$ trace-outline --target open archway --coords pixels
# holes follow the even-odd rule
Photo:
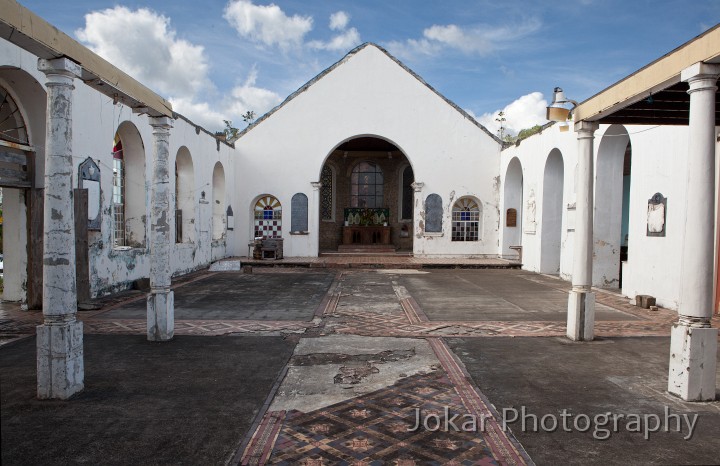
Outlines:
[[[504,187],[504,214],[502,218],[503,232],[503,244],[502,255],[508,257],[515,257],[516,253],[509,247],[521,246],[522,236],[522,230],[523,178],[522,167],[518,158],[514,157],[509,163],[506,171]]]
[[[2,211],[2,238],[0,248],[4,260],[2,298],[6,301],[27,302],[29,309],[40,309],[42,305],[43,242],[43,203],[45,127],[47,98],[44,88],[28,73],[19,69],[0,66],[0,150],[1,154],[0,167],[4,171],[0,204]]]
[[[181,243],[191,243],[195,242],[196,236],[196,222],[195,181],[192,157],[187,147],[183,146],[179,150],[176,157],[175,172],[175,179],[176,185],[175,189],[176,199],[176,242]]]
[[[335,252],[351,248],[358,249],[378,250],[378,248],[412,252],[413,244],[412,234],[414,213],[413,191],[414,173],[411,162],[400,148],[389,140],[373,136],[360,136],[343,141],[330,153],[323,164],[319,178],[321,182],[319,208],[320,220],[319,251],[324,252]]]
[[[553,149],[548,156],[545,166],[543,181],[542,219],[541,224],[541,240],[540,273],[559,274],[560,266],[562,231],[563,194],[564,182],[564,162],[561,152],[557,149]]]
[[[595,194],[593,264],[593,284],[596,286],[620,288],[621,255],[623,240],[623,214],[624,198],[626,198],[629,206],[629,170],[627,180],[624,179],[626,154],[631,149],[629,135],[625,127],[621,125],[611,125],[601,138],[596,161],[596,173]],[[627,195],[623,194],[626,183]]]
[[[212,186],[212,240],[220,240],[226,237],[226,218],[225,181],[225,177],[223,165],[217,161],[213,169]]]

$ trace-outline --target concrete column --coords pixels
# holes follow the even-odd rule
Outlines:
[[[668,387],[668,391],[688,401],[708,401],[715,400],[717,339],[718,330],[710,327],[713,308],[714,232],[713,224],[715,203],[715,98],[720,66],[697,63],[681,72],[681,80],[689,83],[690,103],[686,192],[686,201],[683,207],[686,215],[682,252],[679,317],[671,332],[671,348]]]
[[[147,338],[151,341],[164,341],[171,340],[174,335],[174,295],[171,289],[170,250],[171,242],[170,233],[170,220],[169,147],[169,137],[171,125],[171,120],[167,117],[150,117],[150,123],[153,129],[154,142],[153,157],[153,177],[151,186],[150,253],[150,283],[151,291],[147,298]]]
[[[414,254],[418,244],[417,239],[422,237],[424,233],[424,225],[420,225],[421,220],[424,222],[425,215],[424,210],[424,202],[422,194],[422,191],[424,187],[424,182],[418,182],[416,181],[411,184],[414,192],[413,227],[413,231],[408,233],[415,236],[413,243]]]
[[[37,327],[37,395],[39,399],[67,399],[84,388],[83,331],[82,322],[76,321],[77,307],[75,250],[74,207],[73,203],[72,118],[73,79],[81,74],[81,66],[66,58],[52,60],[38,59],[38,69],[46,75],[47,105],[44,190],[43,308],[44,323]]]
[[[596,122],[579,121],[575,125],[578,143],[578,156],[576,198],[576,218],[572,280],[572,289],[569,296],[567,323],[567,337],[576,341],[591,341],[594,337],[594,320],[595,294],[591,291],[592,281],[593,223],[593,214],[594,208],[593,195],[594,189],[593,148],[594,132],[599,128]]]
[[[320,224],[321,220],[320,215],[320,191],[322,187],[322,183],[318,181],[319,182],[311,182],[312,190],[312,198],[308,206],[308,226],[311,231],[311,235],[309,239],[311,242],[311,251],[315,250],[315,255],[319,257],[320,231]]]

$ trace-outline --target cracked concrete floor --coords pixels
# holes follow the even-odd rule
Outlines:
[[[597,342],[573,344],[563,338],[568,284],[555,278],[516,270],[359,270],[343,271],[255,269],[253,276],[230,272],[202,275],[174,289],[181,308],[176,320],[176,337],[159,360],[143,341],[142,301],[121,303],[80,315],[89,337],[87,389],[78,402],[53,407],[22,396],[26,391],[16,381],[32,386],[33,345],[3,347],[2,462],[81,462],[109,462],[103,451],[113,450],[117,461],[186,462],[252,464],[536,464],[680,464],[716,462],[720,439],[714,433],[720,425],[720,403],[686,404],[663,394],[669,347],[669,329],[676,314],[665,309],[652,313],[630,306],[627,299],[598,289]],[[678,433],[652,435],[647,441],[641,433],[621,432],[602,442],[587,432],[534,433],[514,424],[503,430],[501,412],[523,406],[542,415],[555,414],[565,406],[577,413],[661,413],[664,406],[678,413],[699,414],[698,431],[687,441]],[[153,422],[173,411],[181,413],[192,406],[186,392],[205,400],[192,410],[193,422],[208,432],[224,432],[224,436],[213,435],[212,449],[199,450],[204,441],[189,442],[193,431],[180,419],[163,430],[128,431],[129,443],[119,431],[108,431],[108,426],[126,424],[128,414],[138,422]],[[106,364],[105,354],[115,343],[102,341],[118,333],[134,334],[124,350],[112,353],[125,374],[137,374],[130,391],[98,391]],[[33,456],[31,447],[15,448],[11,439],[30,438],[40,425],[62,425],[64,436],[54,444],[43,443],[43,457]],[[25,331],[36,323],[37,315],[3,311],[4,325]],[[166,380],[173,380],[171,392],[148,372],[147,361],[135,355],[142,354],[159,364],[168,360]],[[476,420],[475,430],[444,428],[452,419]],[[102,419],[67,414],[75,407],[103,412]],[[202,407],[222,398],[223,416]],[[262,386],[245,383],[244,371],[267,382]],[[193,373],[222,383],[193,383]],[[9,376],[21,360],[26,362],[20,377]],[[242,408],[226,414],[229,401]],[[248,360],[244,349],[252,342],[254,351]],[[429,423],[413,430],[419,416]],[[162,399],[160,413],[153,411],[157,399]]]

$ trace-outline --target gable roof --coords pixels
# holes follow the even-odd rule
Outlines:
[[[502,145],[503,143],[499,138],[478,122],[465,111],[456,104],[443,95],[412,70],[382,47],[372,42],[366,42],[353,49],[338,61],[321,72],[287,97],[284,101],[266,113],[238,134],[238,139],[245,135],[259,124],[286,105],[296,97],[306,91],[314,84],[334,70],[349,60],[355,55],[367,47],[373,47],[380,51],[440,98],[492,138],[497,142]]]

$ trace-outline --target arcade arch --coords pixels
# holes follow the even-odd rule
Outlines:
[[[320,170],[321,187],[320,192],[319,211],[319,248],[320,252],[335,251],[351,245],[355,248],[381,244],[397,250],[412,251],[413,246],[412,229],[414,192],[411,187],[415,179],[411,162],[402,150],[392,142],[378,136],[360,136],[346,140],[337,146],[326,158]],[[361,232],[366,230],[364,237]]]

